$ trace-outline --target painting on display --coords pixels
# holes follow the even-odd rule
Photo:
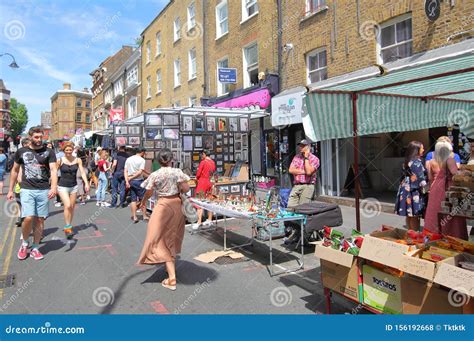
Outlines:
[[[128,127],[126,126],[115,126],[115,134],[118,135],[124,135],[128,134]]]
[[[232,132],[234,132],[238,131],[238,119],[236,118],[229,118],[229,130]]]
[[[243,148],[247,148],[248,144],[248,135],[246,134],[242,134],[242,146]]]
[[[162,123],[161,115],[157,114],[149,114],[151,115],[146,115],[146,125],[153,126],[160,126]]]
[[[213,117],[208,117],[207,120],[207,131],[216,131],[216,119]]]
[[[195,120],[195,131],[197,132],[201,132],[205,131],[205,125],[204,118],[202,117],[196,117]]]
[[[195,139],[194,142],[194,147],[198,149],[203,148],[203,145],[202,136],[195,136],[194,139]]]
[[[116,142],[116,146],[125,146],[127,143],[127,138],[124,136],[118,136],[120,137],[116,137],[115,142]]]
[[[184,137],[183,135],[183,142],[182,147],[183,145],[183,151],[192,151],[193,149],[193,136],[189,135],[185,135]]]
[[[204,135],[203,138],[203,148],[210,150],[213,150],[214,148],[214,140],[212,135]]]
[[[182,116],[182,130],[185,131],[193,131],[193,117],[191,116]]]
[[[240,130],[244,132],[250,131],[249,130],[249,123],[247,118],[241,118],[240,121]]]
[[[167,128],[163,129],[163,135],[164,139],[176,140],[179,139],[179,129],[176,129]]]
[[[168,115],[164,115],[163,118],[163,124],[166,126],[178,126],[179,124],[179,115],[175,114],[170,114]]]
[[[129,126],[128,129],[128,134],[131,135],[139,135],[140,133],[140,127],[138,126]]]
[[[226,118],[219,118],[218,121],[218,131],[223,132],[227,131],[227,122]]]
[[[128,139],[129,144],[132,146],[139,146],[140,144],[140,137],[136,136],[130,136]]]

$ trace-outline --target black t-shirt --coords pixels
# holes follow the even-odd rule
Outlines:
[[[118,151],[115,158],[117,160],[117,164],[114,172],[117,173],[124,173],[124,169],[125,163],[126,161],[129,156],[126,152]]]
[[[21,165],[22,169],[22,177],[21,188],[28,189],[50,189],[50,176],[51,178],[49,163],[56,163],[56,156],[53,150],[45,147],[40,148],[42,149],[19,148],[15,155],[15,162]]]

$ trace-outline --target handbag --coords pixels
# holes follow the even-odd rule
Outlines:
[[[182,212],[185,216],[189,222],[193,223],[197,222],[198,218],[197,211],[195,207],[189,199],[184,193],[181,193],[180,196],[182,203]]]

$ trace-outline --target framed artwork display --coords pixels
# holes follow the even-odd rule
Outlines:
[[[178,126],[179,124],[179,115],[175,114],[167,114],[163,115],[163,125],[166,126]]]
[[[191,116],[182,116],[182,130],[185,131],[193,131],[193,117]]]
[[[230,192],[233,193],[240,193],[240,185],[232,185],[230,189]]]
[[[242,149],[242,145],[241,141],[236,141],[235,144],[235,151],[238,152]]]
[[[229,144],[233,145],[232,144],[234,143],[234,139],[235,138],[231,137],[229,139]]]
[[[154,141],[155,147],[155,148],[160,149],[164,148],[166,147],[166,143],[163,141]]]
[[[175,140],[171,141],[171,149],[175,150],[179,149],[179,140]]]
[[[216,119],[213,117],[207,117],[207,131],[216,131]]]
[[[229,161],[229,157],[226,153],[226,155],[224,155],[224,161]]]
[[[229,118],[229,130],[232,132],[237,132],[238,130],[238,119],[236,118]]]
[[[162,136],[161,134],[161,130],[158,128],[146,128],[145,131],[145,135],[146,139],[153,140],[161,140]]]
[[[189,135],[184,135],[183,138],[183,142],[182,147],[183,145],[183,151],[192,151],[193,149],[193,136]]]
[[[218,147],[222,146],[222,141],[221,140],[217,140],[216,143],[216,147]]]
[[[155,157],[155,152],[153,151],[147,151],[145,154],[145,159],[154,159]]]
[[[146,120],[145,118],[146,125],[151,126],[161,126],[162,122],[162,119],[160,114],[146,114]]]
[[[204,135],[203,138],[203,148],[210,150],[213,150],[214,148],[214,137],[211,135]]]
[[[240,131],[245,132],[249,131],[249,125],[248,118],[240,118]]]
[[[155,147],[155,143],[154,142],[156,141],[149,140],[148,141],[144,141],[144,147],[147,148],[153,148]]]
[[[243,148],[247,148],[248,144],[248,135],[246,134],[242,134],[242,146]]]
[[[195,131],[197,132],[201,132],[205,131],[205,126],[204,117],[196,117],[195,120]]]
[[[164,139],[175,140],[179,139],[179,129],[177,128],[167,128],[163,129],[163,137]]]
[[[221,193],[225,194],[229,193],[229,186],[222,186],[218,187],[218,188],[220,192]]]
[[[138,126],[129,126],[128,129],[128,134],[131,135],[139,135],[140,133],[140,127]]]
[[[128,141],[128,143],[132,146],[139,146],[140,144],[140,137],[136,136],[129,136]]]
[[[197,135],[195,136],[194,137],[194,147],[199,149],[202,148],[203,148],[203,143],[202,136],[198,135]]]
[[[128,133],[128,127],[126,126],[115,126],[115,134],[118,135],[127,135]]]
[[[241,153],[241,157],[242,161],[247,162],[248,160],[248,151],[247,149],[243,149]]]
[[[218,118],[218,131],[223,132],[227,131],[227,119],[225,118]]]
[[[127,137],[123,136],[119,136],[115,138],[116,146],[123,146],[127,145]]]
[[[228,139],[226,136],[223,140],[223,144],[226,145],[228,144]]]

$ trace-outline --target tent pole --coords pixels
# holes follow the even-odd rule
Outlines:
[[[357,93],[353,91],[352,96],[352,102],[353,124],[353,134],[354,156],[354,177],[355,183],[354,182],[355,193],[355,199],[356,221],[356,228],[360,233],[360,193],[359,188],[360,190],[359,171],[359,148],[358,143],[357,120]]]

